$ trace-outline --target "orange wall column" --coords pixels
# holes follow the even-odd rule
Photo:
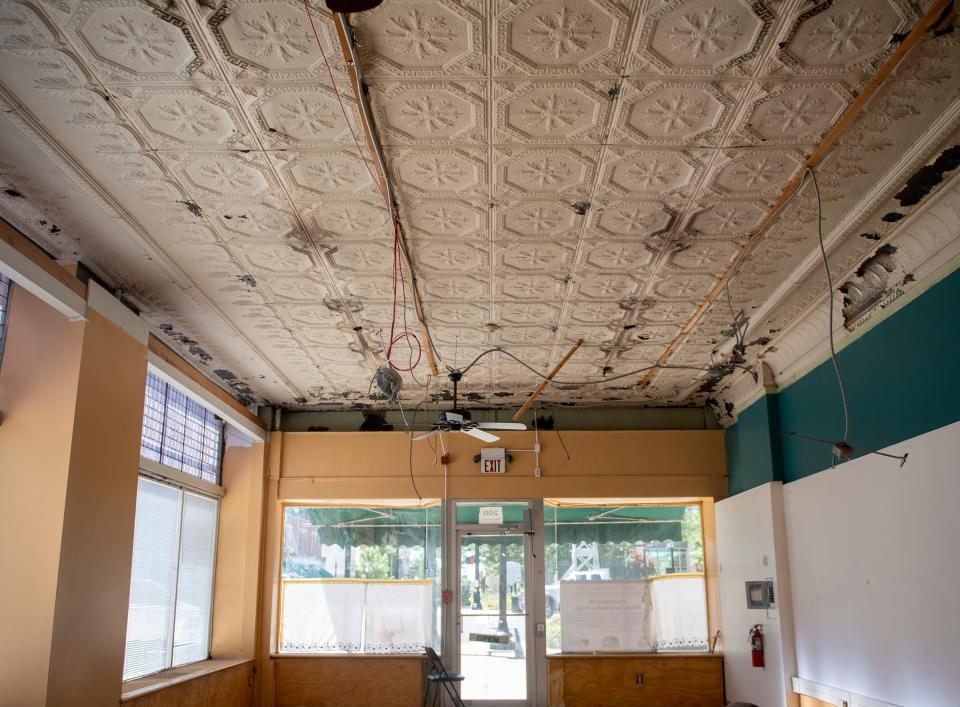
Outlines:
[[[0,705],[116,705],[121,688],[134,526],[140,440],[147,361],[147,326],[98,285],[89,285],[86,321],[72,322],[21,287],[13,287],[6,352],[0,368],[0,407],[6,418],[0,428],[0,466],[6,487],[0,497],[0,574],[0,606],[5,607],[6,640],[0,649]]]
[[[0,498],[0,605],[3,609],[4,640],[0,642],[0,705],[43,705],[46,701],[62,535],[77,387],[85,322],[73,322],[22,288],[14,286],[11,297],[5,350],[0,367],[0,410],[4,417],[0,430],[0,476],[4,480]]]
[[[121,689],[135,517],[140,444],[147,365],[147,325],[96,285],[91,283],[80,361],[69,465],[46,705],[116,705]]]
[[[228,433],[227,444],[223,459],[221,481],[226,493],[220,503],[211,646],[212,658],[243,657],[252,658],[256,655],[259,586],[260,582],[261,534],[265,477],[266,444],[248,442]]]

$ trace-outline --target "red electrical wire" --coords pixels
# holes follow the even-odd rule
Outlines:
[[[309,0],[304,0],[305,11],[318,47],[320,52],[346,124],[352,136],[360,158],[368,172],[387,204],[388,209],[391,208],[385,191],[379,180],[375,175],[363,153],[359,140],[354,130],[336,83],[331,67],[324,50],[310,10]]]
[[[407,307],[406,286],[403,270],[403,261],[399,233],[394,238],[393,283],[394,292],[390,342],[387,353],[387,361],[394,369],[404,372],[410,372],[413,376],[413,371],[420,362],[422,355],[422,345],[417,336],[409,330],[406,318]],[[409,348],[408,367],[404,368],[396,365],[392,360],[392,350],[394,345],[401,340],[406,340]],[[395,335],[397,297],[396,290],[399,278],[402,302],[402,330]],[[417,351],[415,361],[413,343],[416,343]]]
[[[390,367],[402,372],[410,372],[419,386],[413,371],[422,358],[422,345],[418,337],[408,329],[406,318],[406,289],[403,275],[402,254],[399,219],[390,201],[383,185],[373,172],[368,161],[365,157],[357,135],[354,130],[335,80],[331,66],[326,55],[310,10],[309,0],[304,0],[305,11],[311,28],[345,121],[352,137],[360,158],[385,202],[390,213],[394,231],[392,275],[392,313],[390,331],[390,341],[385,356]],[[394,344],[403,339],[407,340],[410,351],[408,361],[409,367],[403,369],[392,362],[391,355]],[[400,280],[403,303],[403,330],[395,334],[396,325],[397,285],[398,275]],[[417,346],[416,360],[414,361],[412,340]]]

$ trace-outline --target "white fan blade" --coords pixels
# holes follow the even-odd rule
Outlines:
[[[414,437],[412,441],[418,441],[429,438],[437,434],[439,430],[431,430],[431,431],[424,433]]]
[[[482,422],[478,425],[480,429],[513,430],[525,430],[527,429],[526,425],[522,423],[506,422]]]
[[[446,421],[452,423],[461,423],[465,420],[462,414],[447,411],[441,413]]]
[[[500,438],[477,428],[470,427],[472,428],[462,429],[462,432],[485,442],[497,442]]]

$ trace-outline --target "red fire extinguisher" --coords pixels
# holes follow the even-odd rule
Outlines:
[[[756,624],[750,630],[750,642],[753,667],[764,667],[764,653],[763,640],[762,625]]]

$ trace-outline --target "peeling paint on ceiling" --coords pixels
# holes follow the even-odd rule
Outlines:
[[[636,0],[388,0],[380,8],[352,17],[371,101],[394,183],[432,334],[444,364],[461,367],[491,345],[505,348],[546,373],[578,337],[587,340],[562,373],[569,380],[618,375],[656,362],[795,171],[927,5],[906,0],[807,2],[796,0]],[[392,247],[389,216],[355,147],[299,1],[279,0],[151,5],[137,0],[25,0],[0,4],[0,213],[57,256],[78,259],[137,303],[154,330],[240,398],[296,406],[357,407],[371,402],[368,387],[380,360],[377,330],[390,324]],[[960,42],[952,33],[921,41],[819,168],[827,241],[838,272],[870,257],[893,220],[934,187],[949,165],[935,160],[923,179],[907,180],[947,148],[960,123]],[[757,250],[739,269],[731,298],[776,345],[776,331],[822,283],[802,269],[816,247],[814,203],[806,192],[791,201]],[[563,404],[702,404],[714,372],[664,369],[642,390],[629,379],[591,388],[551,385],[543,400]],[[465,375],[460,390],[478,406],[514,407],[538,383],[533,373],[497,353]],[[718,302],[691,333],[671,363],[705,369],[732,324],[726,302]],[[320,2],[312,2],[322,41],[355,130],[361,130],[332,23]],[[406,374],[403,403],[417,404],[424,394]],[[908,185],[909,199],[890,200]]]

